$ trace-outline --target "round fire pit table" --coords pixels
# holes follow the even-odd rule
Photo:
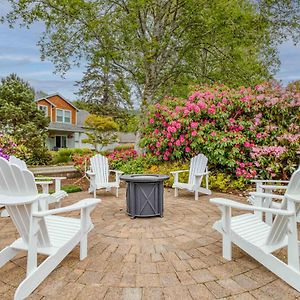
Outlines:
[[[146,174],[134,174],[132,175],[124,175],[119,179],[126,181],[127,185],[126,196],[127,209],[127,213],[133,218],[138,217],[143,217],[158,216],[163,217],[163,202],[164,190],[163,181],[170,178],[166,175]]]

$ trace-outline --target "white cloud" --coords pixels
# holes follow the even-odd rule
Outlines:
[[[41,60],[35,55],[28,55],[10,54],[6,54],[4,55],[0,55],[0,61],[4,61],[21,62],[41,62]]]

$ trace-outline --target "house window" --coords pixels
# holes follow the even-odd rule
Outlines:
[[[64,122],[67,123],[71,123],[71,112],[66,110],[64,112]]]
[[[42,105],[38,105],[38,108],[39,110],[44,112],[45,116],[48,116],[48,106]]]
[[[65,136],[56,136],[55,139],[56,137],[55,146],[57,148],[66,148],[67,146],[67,137]]]
[[[71,111],[68,110],[56,109],[56,121],[60,123],[71,123]]]

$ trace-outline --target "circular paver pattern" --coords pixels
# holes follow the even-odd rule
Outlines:
[[[165,208],[164,217],[142,218],[131,219],[125,212],[125,189],[121,189],[119,198],[115,198],[111,192],[99,191],[97,196],[102,199],[102,203],[92,212],[92,219],[95,226],[89,235],[89,249],[88,256],[84,261],[79,260],[79,247],[76,247],[33,293],[28,299],[126,299],[130,300],[141,299],[229,299],[284,299],[297,299],[300,294],[238,248],[233,246],[233,261],[227,261],[222,258],[221,235],[212,229],[213,223],[220,218],[220,210],[208,201],[211,196],[200,196],[198,202],[194,200],[193,194],[181,192],[180,197],[175,198],[171,189],[165,189]],[[0,269],[0,299],[12,299],[16,288],[25,277],[26,257],[23,253]],[[1,248],[13,241],[18,235],[9,218],[0,218],[0,244]],[[87,192],[70,194],[64,206],[90,196]],[[219,193],[212,196],[224,196]],[[285,256],[283,251],[278,255]],[[78,212],[69,215],[76,216]],[[39,257],[41,261],[45,258]]]

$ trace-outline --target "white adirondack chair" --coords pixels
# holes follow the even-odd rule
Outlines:
[[[123,173],[123,172],[115,170],[109,170],[109,166],[107,157],[97,154],[90,159],[90,170],[86,172],[90,179],[90,183],[89,192],[93,192],[94,193],[94,197],[96,197],[96,190],[104,188],[108,191],[112,188],[116,188],[116,197],[118,197],[118,191],[120,183],[120,177]],[[115,181],[111,182],[109,180],[109,173],[114,171],[115,175]]]
[[[198,200],[198,192],[209,195],[212,194],[208,187],[208,178],[209,174],[207,164],[208,160],[206,156],[202,154],[200,154],[191,159],[190,166],[190,170],[182,170],[178,171],[170,172],[174,177],[174,183],[172,187],[175,188],[175,197],[178,197],[178,189],[184,189],[195,193],[195,200]],[[189,172],[189,176],[188,183],[179,182],[179,174],[184,172]],[[205,175],[206,182],[206,188],[201,187],[202,180]]]
[[[66,191],[61,190],[61,181],[67,177],[47,177],[49,178],[53,180],[53,181],[45,180],[45,178],[41,177],[36,177],[35,180],[36,184],[40,185],[42,188],[44,194],[48,194],[49,192],[49,185],[53,183],[53,182],[54,180],[55,192],[49,196],[48,204],[55,203],[55,207],[58,208],[61,206],[61,200],[69,195],[65,192]],[[26,163],[22,160],[14,156],[10,156],[9,162],[18,166],[22,169],[24,170],[28,170]]]
[[[93,227],[90,217],[91,212],[97,204],[101,202],[99,199],[84,199],[72,205],[61,208],[49,210],[39,211],[40,202],[46,201],[48,195],[38,194],[33,175],[29,170],[22,170],[17,166],[9,163],[0,157],[0,204],[5,205],[20,236],[20,238],[15,241],[0,252],[0,268],[21,251],[27,251],[27,270],[26,277],[19,286],[15,293],[14,299],[17,300],[25,299],[59,264],[73,249],[76,245],[80,243],[80,260],[84,259],[87,255],[87,234]],[[81,211],[81,218],[79,219],[69,217],[53,216],[60,213],[70,212],[76,210]],[[37,254],[41,254],[49,256],[38,266],[37,263]]]
[[[283,200],[284,204],[282,209],[267,208],[259,206],[246,205],[226,199],[220,198],[210,199],[211,203],[218,205],[222,213],[222,219],[214,224],[213,228],[220,232],[223,237],[223,257],[228,260],[232,260],[232,253],[231,248],[233,243],[242,249],[275,274],[297,290],[300,291],[299,247],[297,228],[296,215],[300,209],[300,169],[293,173]],[[274,222],[270,225],[263,221],[257,215],[250,213],[231,217],[231,208],[235,208],[241,210],[256,211],[266,213],[271,213],[276,216]],[[284,247],[287,247],[288,259],[286,264],[271,253]]]

